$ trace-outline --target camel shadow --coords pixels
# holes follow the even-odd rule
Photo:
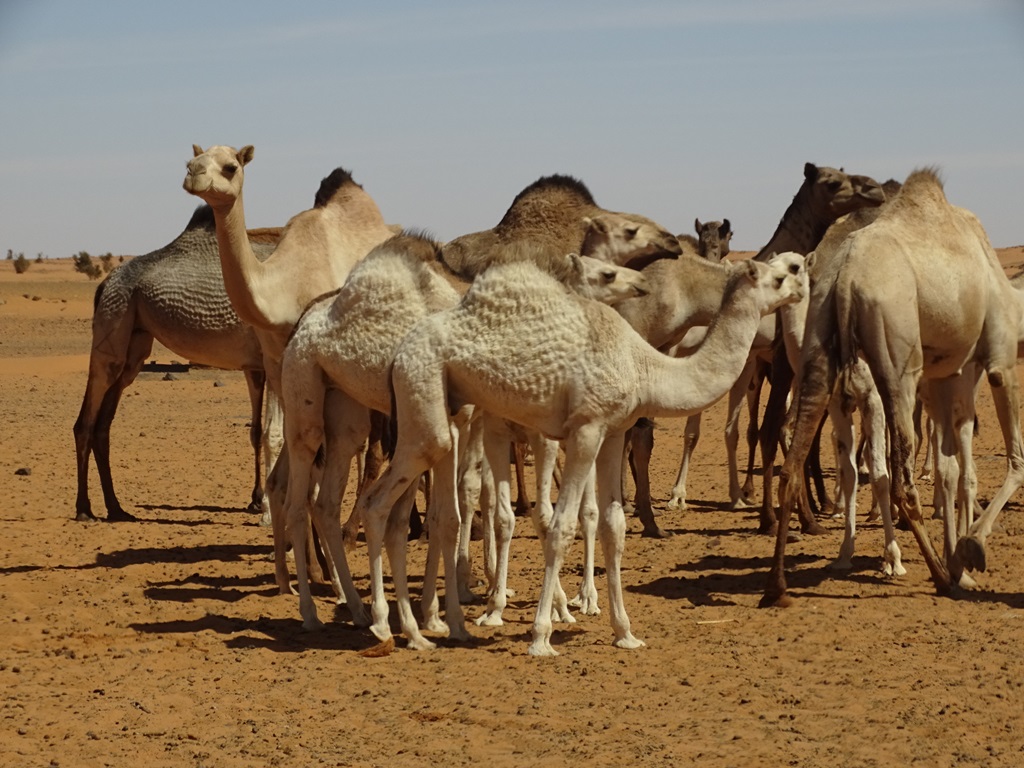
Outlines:
[[[97,554],[95,563],[78,568],[123,568],[128,566],[158,562],[194,564],[211,561],[230,562],[241,562],[253,558],[270,558],[273,548],[269,545],[233,544],[219,544],[191,547],[178,547],[172,546],[164,548],[152,547],[130,548]]]

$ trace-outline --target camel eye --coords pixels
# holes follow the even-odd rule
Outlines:
[[[827,187],[830,192],[837,192],[842,186],[842,181],[836,180],[827,183]]]
[[[616,277],[616,273],[612,270],[607,270],[602,273],[602,277],[605,283],[609,284],[615,281]]]
[[[790,265],[789,270],[791,274],[795,275],[799,274],[800,270],[800,265],[795,263]]]
[[[238,171],[238,165],[234,163],[229,163],[225,165],[224,164],[223,169],[224,173],[228,175],[232,175]]]

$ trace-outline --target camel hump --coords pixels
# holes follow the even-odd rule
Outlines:
[[[215,230],[215,220],[212,208],[207,204],[203,203],[196,208],[184,230],[189,231],[201,229]]]
[[[322,180],[314,200],[314,208],[320,208],[325,207],[334,195],[343,187],[350,184],[363,188],[355,182],[350,172],[340,167],[338,167]]]
[[[555,196],[576,198],[581,205],[596,206],[594,199],[586,185],[578,178],[562,174],[553,174],[540,178],[523,189],[514,199],[511,205],[512,209],[527,199],[534,197],[540,197]]]

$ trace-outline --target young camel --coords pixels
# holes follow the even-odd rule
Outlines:
[[[790,360],[796,358],[799,349],[798,330],[799,320],[806,311],[804,303],[765,317],[751,346],[748,362],[729,395],[729,416],[726,427],[726,443],[730,458],[730,501],[734,507],[746,506],[752,490],[752,465],[758,433],[756,422],[756,400],[761,389],[754,376],[766,370],[766,363],[773,363],[772,393],[766,411],[761,442],[766,490],[771,488],[771,467],[790,384],[785,374]],[[870,177],[846,174],[843,170],[806,163],[802,183],[769,242],[755,255],[754,260],[765,261],[777,253],[788,252],[807,254],[818,244],[828,227],[841,216],[861,208],[877,206],[885,199],[881,186]],[[644,423],[630,435],[637,480],[636,508],[644,527],[643,535],[662,537],[667,535],[654,521],[651,505],[648,467],[653,446],[653,425]],[[664,351],[683,338],[675,325],[660,322],[660,297],[653,295],[619,307],[631,324],[664,329],[650,341]],[[748,433],[749,458],[746,484],[741,489],[736,468],[739,408],[749,391],[755,396],[749,409],[751,424]],[[769,493],[761,508],[761,531],[770,531],[774,525],[774,513]],[[682,469],[672,496],[674,506],[685,507],[685,473]],[[807,514],[801,520],[805,531],[820,532],[824,530]],[[687,431],[699,434],[698,414],[693,415]],[[654,280],[653,285],[660,287],[666,283]]]
[[[812,291],[812,318],[805,340],[795,406],[793,441],[779,481],[780,516],[773,562],[761,602],[762,606],[788,606],[784,568],[788,520],[794,505],[801,502],[803,462],[833,391],[860,357],[867,363],[883,405],[888,436],[892,502],[906,519],[919,544],[939,593],[953,593],[967,570],[985,570],[985,542],[996,517],[1011,494],[1024,482],[1024,447],[1021,443],[1015,364],[1022,309],[979,222],[969,211],[949,205],[935,171],[927,169],[912,172],[893,201],[868,225],[845,238],[836,256],[834,277],[817,280]],[[952,514],[959,475],[955,452],[971,450],[968,442],[957,447],[958,437],[973,427],[975,381],[983,370],[989,378],[1008,458],[1007,476],[982,516],[958,542]],[[914,478],[912,414],[920,383],[924,383],[925,399],[937,429],[937,503],[945,512],[946,560],[939,560],[924,527]]]
[[[733,233],[729,219],[718,221],[701,222],[697,217],[695,224],[696,237],[689,234],[678,234],[677,238],[684,252],[692,252],[701,257],[713,262],[721,262],[730,253],[730,243]]]
[[[248,388],[251,408],[250,440],[254,453],[255,477],[250,507],[258,510],[262,497],[260,449],[264,379],[262,352],[253,331],[238,319],[228,300],[218,262],[214,218],[208,206],[197,207],[184,231],[168,245],[119,265],[97,288],[94,303],[89,371],[83,402],[74,429],[77,459],[78,489],[75,520],[95,520],[88,495],[89,455],[95,455],[108,521],[129,521],[137,519],[122,508],[115,493],[109,464],[110,430],[123,392],[134,381],[151,352],[154,339],[190,362],[230,370],[243,370]],[[280,230],[269,229],[248,233],[254,252],[264,257],[272,251]]]
[[[562,560],[575,531],[577,515],[588,479],[596,470],[600,514],[599,529],[605,554],[615,646],[634,649],[643,643],[632,635],[623,602],[620,575],[625,526],[621,503],[620,473],[624,431],[641,416],[688,414],[725,394],[741,369],[762,314],[799,298],[801,263],[743,264],[735,268],[735,279],[701,349],[686,360],[666,357],[649,346],[613,309],[574,295],[532,263],[502,264],[480,275],[457,308],[430,316],[416,325],[399,346],[391,372],[399,434],[393,461],[357,503],[362,508],[371,560],[373,633],[384,642],[391,639],[381,568],[381,545],[386,534],[391,562],[402,555],[404,515],[391,513],[397,503],[406,511],[410,489],[422,472],[449,457],[459,428],[450,415],[469,404],[566,443],[562,487],[544,543],[545,575],[529,653],[536,655],[556,655],[550,641],[552,604]],[[447,494],[439,520],[457,521],[456,502]],[[443,462],[442,473],[453,473],[450,458]]]
[[[307,524],[310,512],[323,535],[340,582],[337,586],[358,622],[366,618],[347,566],[338,515],[351,461],[369,434],[370,411],[391,414],[388,380],[395,347],[419,319],[457,304],[461,294],[450,284],[453,278],[441,260],[441,246],[424,235],[405,232],[386,241],[355,266],[342,288],[313,302],[297,323],[282,357],[282,404],[285,414],[285,438],[290,460],[285,513],[287,535],[295,555],[301,616],[307,630],[321,626],[309,589],[305,552]],[[560,257],[568,262],[571,286],[582,293],[633,295],[644,289],[640,273],[608,263],[635,247],[635,240],[616,237],[600,219],[592,223],[605,237],[587,238],[597,257],[572,255]],[[448,614],[456,636],[463,625],[457,601],[451,602],[459,591],[454,578],[459,569],[446,562]],[[319,494],[311,507],[309,497],[314,457],[327,440]],[[433,573],[425,579],[425,601],[433,603]],[[428,626],[437,629],[436,608],[425,610]],[[338,393],[328,405],[327,390]]]
[[[281,357],[295,323],[312,300],[342,285],[354,266],[373,248],[395,234],[394,228],[386,224],[374,200],[340,167],[322,181],[313,207],[290,218],[274,251],[265,261],[257,259],[246,237],[243,195],[244,167],[253,159],[254,149],[250,144],[239,150],[225,146],[211,146],[207,151],[193,144],[193,158],[188,161],[184,189],[208,202],[216,218],[218,247],[225,287],[233,307],[243,321],[253,326],[262,347],[268,387],[277,396],[281,391]],[[275,578],[281,594],[291,594],[287,564],[283,514],[272,514],[275,550]],[[276,512],[282,508],[288,471],[288,452],[283,447],[266,480],[270,509]]]

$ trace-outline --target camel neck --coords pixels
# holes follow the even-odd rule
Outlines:
[[[829,223],[825,218],[816,215],[809,185],[805,183],[800,189],[783,216],[775,232],[770,240],[753,258],[758,261],[767,262],[773,255],[789,251],[805,255],[815,248],[824,235]]]
[[[255,256],[247,235],[242,195],[240,193],[231,205],[226,207],[214,207],[217,229],[217,240],[225,288],[234,310],[244,322],[257,328],[273,327],[261,305],[259,298],[259,286],[263,279],[264,265]]]
[[[650,349],[641,349],[644,359],[642,363],[650,373],[647,390],[642,397],[642,403],[638,416],[687,416],[699,412],[725,395],[739,377],[747,361],[751,345],[761,320],[761,313],[756,291],[736,286],[727,290],[720,312],[710,326],[703,342],[692,355],[680,358],[673,358]]]

